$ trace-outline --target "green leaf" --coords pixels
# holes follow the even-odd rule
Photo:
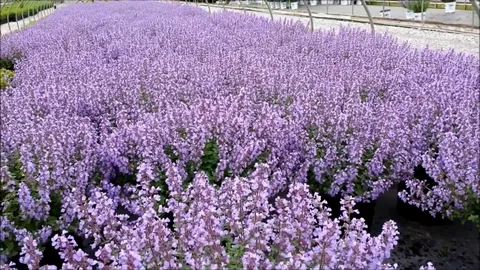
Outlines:
[[[204,155],[201,157],[201,161],[199,169],[205,172],[205,173],[209,179],[210,183],[215,185],[220,186],[221,182],[216,180],[216,169],[219,162],[219,152],[217,143],[215,139],[211,139],[205,144],[204,149]]]
[[[164,148],[164,152],[167,157],[169,157],[172,162],[176,162],[180,157],[176,150],[173,146],[170,145],[166,145]]]
[[[245,252],[245,250],[243,246],[233,244],[233,240],[230,236],[226,236],[228,237],[223,238],[221,243],[225,248],[230,259],[229,262],[226,267],[228,269],[241,269],[242,265],[241,260]]]
[[[183,188],[186,189],[194,179],[197,166],[197,165],[193,160],[192,162],[191,160],[187,162],[185,166],[185,170],[187,174],[187,178],[184,181],[182,185]]]
[[[188,134],[187,133],[185,128],[178,128],[177,131],[180,137],[184,139],[186,139]]]
[[[240,175],[243,177],[247,177],[251,171],[252,172],[254,169],[256,164],[265,163],[267,160],[270,153],[271,152],[267,149],[265,149],[248,165]]]

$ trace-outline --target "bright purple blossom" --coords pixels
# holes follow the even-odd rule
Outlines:
[[[478,164],[480,71],[477,58],[460,54],[413,49],[385,35],[375,35],[355,29],[311,33],[300,24],[291,21],[275,22],[254,16],[225,12],[210,15],[195,7],[151,2],[147,3],[97,3],[60,9],[49,17],[22,31],[2,38],[1,57],[21,57],[15,61],[15,77],[10,87],[0,93],[1,109],[0,171],[2,192],[10,199],[1,201],[0,241],[13,239],[23,252],[21,262],[36,268],[41,258],[38,249],[53,233],[52,241],[64,261],[63,268],[140,269],[204,268],[327,269],[390,269],[397,267],[382,264],[396,244],[398,231],[394,221],[385,222],[380,236],[368,235],[364,219],[351,218],[356,202],[374,200],[393,185],[405,180],[409,189],[399,195],[403,199],[428,211],[447,215],[466,206],[466,194],[480,196]],[[342,195],[342,215],[333,221],[322,195]],[[434,185],[426,191],[424,182],[413,178],[413,168],[421,164],[433,179]],[[20,224],[28,218],[48,224],[28,231]],[[307,176],[324,189],[323,194],[311,194]],[[91,240],[86,248],[65,231],[72,228],[81,238]],[[0,249],[2,264],[7,258]]]

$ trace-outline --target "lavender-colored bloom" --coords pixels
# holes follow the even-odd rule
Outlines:
[[[332,269],[391,269],[384,262],[396,244],[398,231],[394,221],[385,222],[381,236],[374,237],[366,233],[364,220],[351,218],[356,202],[374,200],[393,185],[405,180],[408,189],[400,194],[402,199],[431,212],[450,215],[467,207],[467,196],[480,197],[478,162],[480,77],[478,59],[451,51],[415,50],[386,35],[375,35],[355,29],[311,33],[300,24],[290,21],[274,22],[255,16],[225,12],[211,14],[191,6],[159,3],[124,2],[77,5],[62,9],[23,31],[2,37],[1,57],[15,58],[15,76],[11,85],[0,93],[1,118],[0,161],[1,189],[11,200],[2,201],[0,240],[13,238],[23,246],[25,263],[35,265],[38,256],[34,243],[42,244],[54,228],[66,229],[73,225],[80,237],[93,239],[94,258],[79,248],[71,236],[64,234],[55,236],[53,241],[65,261],[64,268],[147,269],[198,268]],[[333,221],[319,194],[311,194],[312,185],[319,185],[326,194],[343,196],[342,216]],[[425,192],[426,183],[413,178],[413,168],[422,164],[435,183]],[[25,218],[49,223],[29,232],[20,225]]]

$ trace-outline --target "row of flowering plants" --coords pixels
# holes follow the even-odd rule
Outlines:
[[[394,221],[386,222],[379,236],[369,235],[366,220],[359,218],[355,204],[373,202],[384,192],[400,182],[407,187],[398,195],[404,200],[434,214],[473,220],[479,205],[480,188],[477,161],[479,133],[478,118],[479,81],[478,58],[453,53],[413,49],[385,35],[374,35],[354,29],[311,33],[302,24],[289,21],[273,22],[255,16],[225,12],[210,14],[192,6],[138,2],[82,4],[61,9],[48,18],[25,30],[2,38],[1,58],[14,64],[15,76],[1,93],[1,186],[0,259],[4,266],[25,264],[33,270],[52,264],[67,269],[176,269],[227,268],[268,269],[388,269],[395,266],[384,265],[396,243],[398,231]],[[413,170],[422,166],[431,178],[430,182],[414,178]],[[325,198],[338,198],[339,213],[332,215],[331,205],[326,205]]]

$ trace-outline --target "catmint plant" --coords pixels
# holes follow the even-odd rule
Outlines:
[[[22,263],[32,269],[51,269],[45,250],[50,246],[63,262],[54,267],[69,269],[199,269],[203,268],[328,269],[391,269],[397,266],[384,264],[397,243],[399,231],[394,221],[387,221],[378,237],[367,233],[365,220],[356,217],[356,203],[374,201],[394,185],[404,183],[407,188],[399,195],[403,200],[433,214],[476,220],[480,194],[478,164],[479,63],[475,57],[456,53],[414,49],[385,34],[373,34],[357,29],[309,32],[301,23],[287,20],[274,21],[256,16],[226,12],[211,14],[189,5],[125,1],[68,6],[28,28],[1,38],[0,63],[8,63],[14,74],[0,94],[0,177],[0,258],[2,270]],[[341,215],[333,218],[325,196],[341,198]],[[428,183],[415,178],[413,169],[422,166],[432,180]]]

